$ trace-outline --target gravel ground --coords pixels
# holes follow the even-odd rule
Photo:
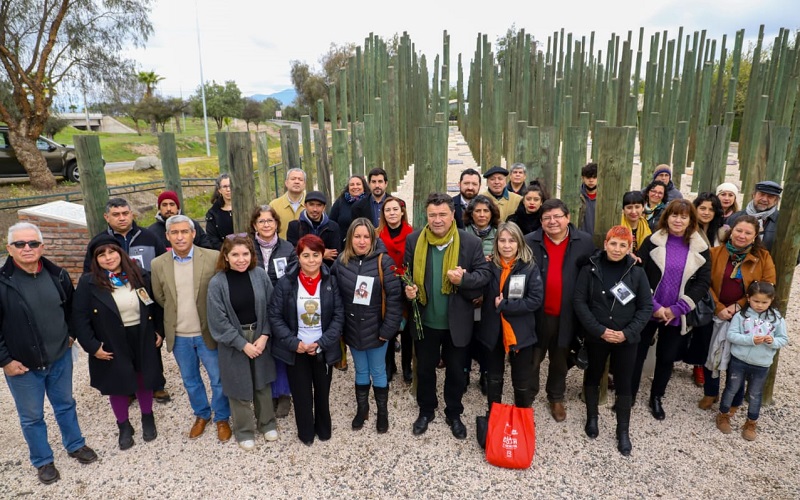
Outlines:
[[[61,444],[50,406],[46,405],[47,423],[61,481],[49,486],[40,485],[31,466],[7,384],[0,384],[0,434],[6,450],[0,460],[0,497],[65,498],[208,498],[234,494],[238,498],[299,498],[324,497],[395,498],[494,498],[517,495],[557,498],[711,498],[725,496],[744,498],[800,498],[800,439],[795,429],[800,428],[799,357],[795,341],[782,351],[774,405],[762,409],[756,442],[746,442],[738,432],[725,436],[715,428],[713,411],[698,410],[696,403],[703,391],[691,383],[691,367],[678,363],[664,400],[667,417],[663,422],[652,419],[644,401],[637,402],[631,417],[632,456],[626,458],[617,453],[611,404],[600,409],[600,436],[592,442],[583,432],[584,407],[578,398],[583,373],[573,368],[568,376],[567,421],[555,424],[542,397],[534,403],[537,438],[536,454],[531,469],[519,471],[501,469],[488,464],[474,438],[474,417],[484,411],[485,401],[478,388],[476,374],[464,398],[468,440],[455,440],[444,422],[443,405],[425,435],[416,438],[410,431],[418,410],[407,385],[397,380],[391,384],[389,433],[377,436],[373,401],[371,418],[360,432],[349,429],[354,410],[353,371],[335,372],[331,396],[334,432],[331,440],[306,447],[297,439],[293,415],[279,421],[280,438],[275,444],[259,440],[255,452],[242,452],[233,440],[220,444],[211,428],[198,440],[187,439],[193,416],[172,355],[164,353],[165,371],[173,401],[155,408],[159,437],[153,442],[143,443],[137,408],[131,407],[132,421],[137,432],[135,447],[123,452],[118,450],[116,424],[106,399],[88,385],[86,355],[82,354],[74,373],[74,389],[83,433],[100,458],[95,464],[81,465],[68,457]],[[458,174],[472,159],[457,153],[465,148],[460,137],[451,135],[451,158],[464,159],[464,164],[451,164],[448,181],[457,182]],[[796,282],[788,316],[790,338],[794,340],[800,315],[797,304],[799,286]],[[410,200],[407,179],[399,194]],[[742,411],[733,420],[737,428],[745,421]],[[508,382],[503,401],[513,401]],[[642,399],[646,398],[648,380],[644,380]],[[443,371],[438,371],[441,396]]]

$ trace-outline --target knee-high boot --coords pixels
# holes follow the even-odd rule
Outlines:
[[[632,450],[632,446],[629,435],[629,431],[632,397],[630,396],[617,396],[616,405],[617,403],[617,410],[616,414],[617,420],[617,429],[616,429],[618,444],[618,449],[621,454],[625,456],[629,456]]]
[[[369,403],[368,401],[370,388],[370,384],[364,385],[355,384],[355,391],[357,407],[357,411],[352,423],[352,430],[360,430],[363,426],[365,421],[368,420],[369,408]]]
[[[586,410],[587,420],[585,426],[585,432],[587,436],[593,439],[597,437],[599,433],[598,422],[599,413],[598,409],[599,393],[599,387],[595,386],[584,386],[583,388],[586,406]]]
[[[491,375],[487,375],[487,392],[488,410],[490,411],[493,402],[501,403],[502,399],[503,385],[503,380],[502,376]]]
[[[389,390],[388,387],[373,387],[373,390],[377,408],[377,416],[376,429],[378,433],[383,433],[387,432],[389,427],[388,414],[388,394]]]

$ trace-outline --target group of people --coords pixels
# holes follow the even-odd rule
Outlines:
[[[388,194],[389,176],[380,168],[350,179],[328,215],[325,195],[305,189],[305,173],[298,168],[287,171],[285,195],[253,209],[246,232],[233,232],[230,176],[219,176],[204,230],[181,212],[177,194],[167,191],[158,196],[158,220],[149,228],[137,227],[131,207],[123,198],[108,201],[105,217],[109,227],[88,242],[84,274],[74,289],[68,273],[44,257],[43,235],[35,225],[20,222],[8,230],[9,259],[0,270],[0,358],[40,482],[58,481],[43,416],[44,396],[51,400],[68,454],[85,464],[98,458],[82,437],[72,394],[72,340],[89,354],[90,385],[107,396],[119,431],[119,449],[132,448],[136,434],[128,409],[134,399],[140,408],[143,441],[158,438],[152,401],[168,402],[160,347],[174,354],[194,417],[187,437],[197,439],[213,421],[220,442],[234,438],[243,450],[253,450],[260,435],[268,442],[278,440],[277,419],[288,415],[293,404],[298,437],[306,446],[331,437],[330,391],[334,367],[345,369],[348,347],[355,371],[353,431],[363,428],[370,415],[370,391],[374,399],[376,432],[389,431],[389,385],[395,372],[395,339],[399,337],[403,381],[413,380],[412,357],[416,358],[418,416],[412,427],[413,435],[425,434],[438,409],[437,367],[444,368],[444,419],[456,439],[466,438],[462,401],[473,361],[477,359],[488,411],[502,399],[506,359],[510,366],[514,405],[530,407],[540,392],[539,371],[545,356],[550,357],[545,391],[552,418],[561,423],[566,417],[565,393],[570,353],[581,340],[589,357],[582,388],[586,405],[586,434],[593,439],[599,434],[599,387],[608,359],[615,384],[618,450],[630,455],[630,413],[638,392],[644,359],[657,334],[656,367],[648,402],[654,418],[665,419],[663,401],[674,363],[682,359],[699,366],[705,382],[700,408],[710,409],[720,396],[719,370],[727,373],[716,425],[727,433],[748,381],[749,405],[743,436],[754,440],[763,383],[774,352],[787,342],[784,321],[773,308],[775,270],[769,251],[774,240],[780,185],[762,181],[744,212],[735,211],[735,185],[727,184],[690,202],[672,194],[671,172],[659,165],[647,190],[624,195],[620,225],[608,229],[602,250],[572,222],[569,208],[536,181],[525,185],[525,165],[515,164],[510,171],[495,166],[483,174],[488,188],[481,193],[481,174],[472,168],[462,172],[457,196],[431,192],[425,203],[426,225],[412,229],[404,200]],[[590,163],[583,171],[581,227],[592,227],[598,167]],[[695,324],[688,319],[708,295],[713,302],[714,321]],[[211,401],[200,373],[201,363],[209,377]],[[733,204],[720,201],[733,189]]]

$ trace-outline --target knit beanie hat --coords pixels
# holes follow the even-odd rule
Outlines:
[[[174,201],[179,210],[180,208],[180,202],[177,193],[173,191],[164,191],[158,196],[157,205],[159,209],[162,202],[167,199]]]
[[[656,167],[656,168],[653,174],[653,179],[655,180],[657,176],[663,173],[668,173],[671,180],[672,174],[671,168],[667,165],[665,164],[661,164]]]
[[[716,195],[719,195],[722,191],[732,192],[735,196],[739,194],[739,190],[735,184],[728,182],[726,182],[719,185],[716,189]]]

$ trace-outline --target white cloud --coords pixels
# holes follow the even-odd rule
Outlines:
[[[629,30],[633,32],[634,48],[638,42],[639,26],[645,26],[645,58],[650,37],[655,31],[669,30],[669,37],[677,36],[679,26],[684,26],[684,34],[690,34],[695,30],[708,29],[709,36],[718,38],[727,33],[730,48],[736,31],[745,27],[747,38],[755,37],[760,23],[766,24],[767,39],[771,41],[780,27],[800,28],[800,10],[793,5],[796,0],[766,0],[759,2],[740,0],[668,0],[657,2],[634,0],[580,2],[566,1],[550,4],[504,0],[448,2],[410,0],[394,3],[357,0],[339,3],[327,1],[286,2],[235,0],[196,0],[202,47],[204,76],[206,80],[235,80],[245,95],[276,92],[290,87],[290,60],[303,60],[319,69],[318,60],[332,42],[339,44],[353,42],[361,46],[371,31],[387,39],[395,33],[408,32],[417,51],[426,54],[431,71],[434,57],[442,52],[442,33],[446,29],[450,35],[451,75],[454,84],[459,51],[467,72],[474,52],[478,33],[485,33],[492,43],[514,23],[543,42],[563,27],[576,41],[595,30],[595,50],[604,49],[612,32],[625,39]],[[145,49],[131,50],[128,54],[139,62],[143,70],[152,70],[165,77],[159,88],[164,94],[189,96],[199,84],[200,78],[194,0],[163,0],[156,4],[151,17],[156,31]]]

